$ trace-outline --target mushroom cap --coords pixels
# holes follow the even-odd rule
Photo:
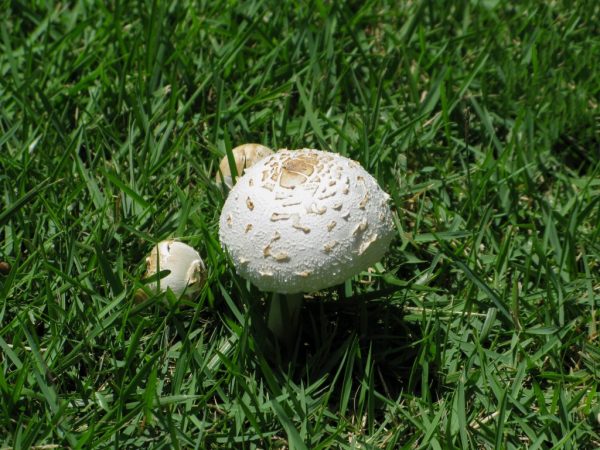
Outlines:
[[[274,153],[272,150],[262,145],[250,143],[251,144],[243,144],[232,149],[232,153],[235,161],[238,176],[242,176],[245,169],[251,166],[263,158]],[[221,161],[219,167],[219,171],[214,178],[217,183],[224,183],[230,190],[233,185],[232,177],[228,159],[225,155]]]
[[[262,290],[289,294],[315,291],[338,284],[378,261],[386,251],[394,235],[394,226],[388,202],[389,196],[380,188],[375,179],[356,162],[334,153],[310,149],[281,150],[250,167],[232,189],[222,209],[219,234],[221,244],[230,254],[238,273]]]
[[[164,292],[169,288],[178,296],[184,293],[190,294],[199,290],[203,285],[206,279],[206,268],[198,252],[193,248],[188,245],[178,241],[172,240],[166,240],[158,243],[151,251],[150,254],[146,259],[147,267],[146,277],[150,277],[160,271],[169,270],[169,274],[162,278],[157,282],[150,283],[149,287],[153,290],[157,291],[160,284],[160,290]]]
[[[0,261],[0,274],[6,275],[10,273],[11,267],[9,263],[5,261]]]

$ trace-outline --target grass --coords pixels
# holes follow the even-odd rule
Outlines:
[[[452,1],[278,2],[265,0],[196,2],[0,1],[0,203],[0,260],[11,264],[0,275],[0,447],[5,448],[425,448],[588,449],[600,447],[600,343],[598,338],[600,295],[600,77],[598,73],[600,6],[595,1],[555,2]],[[256,141],[274,148],[316,147],[358,159],[393,198],[398,237],[376,268],[305,302],[300,333],[292,350],[282,349],[264,329],[265,296],[236,275],[218,244],[217,223],[224,196],[212,180],[220,158],[234,145]],[[139,305],[132,300],[144,271],[143,260],[154,243],[175,236],[198,248],[209,269],[208,283],[193,302],[162,295]]]

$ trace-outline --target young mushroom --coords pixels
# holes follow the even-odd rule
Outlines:
[[[265,157],[273,154],[273,151],[267,147],[259,144],[243,144],[232,149],[232,153],[235,163],[236,171],[238,177],[242,175],[246,169]],[[218,172],[215,177],[215,181],[219,184],[224,184],[230,189],[233,187],[233,179],[228,158],[226,156],[221,159]]]
[[[4,261],[0,261],[0,274],[7,275],[10,273],[11,267],[9,263]]]
[[[178,241],[172,240],[165,240],[157,244],[151,251],[149,255],[146,259],[147,269],[145,279],[164,271],[170,271],[167,275],[147,285],[154,292],[164,292],[170,289],[176,296],[180,296],[184,294],[188,296],[198,291],[204,284],[206,280],[206,268],[198,252],[193,248],[188,245]],[[143,292],[137,291],[136,296],[142,300],[145,296]]]
[[[310,149],[282,150],[248,168],[230,192],[221,213],[219,235],[222,246],[228,251],[239,274],[264,291],[288,294],[293,301],[284,307],[273,302],[270,315],[275,311],[289,313],[292,322],[300,305],[301,293],[317,291],[340,283],[377,262],[386,251],[395,233],[391,210],[388,205],[389,197],[379,186],[374,178],[355,161],[333,153]],[[269,325],[275,334],[285,333],[286,324],[270,317]]]

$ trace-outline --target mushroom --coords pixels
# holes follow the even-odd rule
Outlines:
[[[175,295],[180,296],[184,294],[188,296],[198,291],[203,285],[206,279],[206,268],[199,254],[195,249],[184,243],[174,240],[165,240],[157,244],[151,251],[146,260],[147,267],[146,278],[150,277],[166,270],[170,272],[155,282],[149,283],[148,287],[152,290],[156,292],[160,291],[164,292],[170,289]],[[138,291],[137,295],[142,298],[145,296]]]
[[[232,152],[236,168],[237,176],[241,176],[244,172],[245,169],[251,166],[263,158],[272,154],[273,154],[273,151],[267,147],[259,144],[243,144],[232,149]],[[222,158],[219,166],[219,170],[215,177],[215,181],[220,184],[225,184],[230,190],[233,185],[233,180],[228,158],[226,156]]]
[[[11,267],[9,263],[4,261],[0,261],[0,274],[7,275],[10,273]]]
[[[356,162],[334,153],[310,149],[281,150],[248,168],[230,192],[221,213],[219,235],[221,244],[229,253],[238,273],[264,291],[291,295],[294,303],[286,306],[291,315],[301,305],[297,297],[301,293],[317,291],[340,283],[377,262],[386,251],[394,235],[394,228],[388,195],[380,188],[375,179]],[[273,330],[277,334],[284,329],[276,320],[270,320],[272,326],[282,328]],[[281,306],[271,305],[281,311]]]

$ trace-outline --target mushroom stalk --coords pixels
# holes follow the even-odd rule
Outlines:
[[[303,300],[303,294],[301,293],[282,295],[283,294],[274,293],[271,300],[267,320],[267,327],[277,338],[289,344],[291,336],[295,335],[298,325],[298,319]]]

